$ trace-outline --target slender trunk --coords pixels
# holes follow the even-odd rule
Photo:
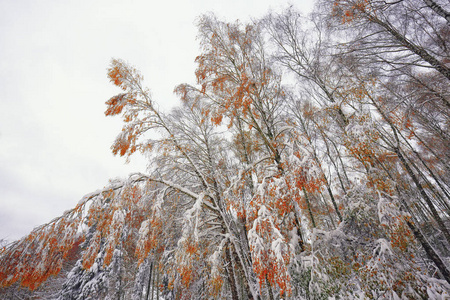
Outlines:
[[[327,228],[332,229],[336,229],[336,225],[330,212],[330,210],[328,206],[327,202],[322,192],[318,192],[320,193],[320,198],[322,201],[327,214],[330,220],[330,223],[328,223],[332,225],[328,226],[327,227]]]
[[[265,278],[268,291],[269,296],[269,300],[274,300],[274,297],[271,285],[267,277],[267,276],[266,274],[266,278]]]
[[[295,215],[295,221],[297,229],[297,234],[299,238],[299,244],[301,252],[305,251],[304,244],[303,236],[301,230],[301,226],[299,220],[299,218],[296,211],[294,209]]]
[[[395,148],[394,150],[405,168],[408,174],[409,174],[426,203],[431,212],[431,213],[433,217],[436,221],[440,229],[444,235],[449,245],[450,243],[450,234],[435,207],[431,200],[428,196],[420,183],[418,179],[413,172],[411,168],[405,159],[399,148]]]
[[[152,282],[151,285],[151,296],[150,300],[153,300],[155,288],[155,274],[154,274],[156,271],[156,266],[154,267],[152,271],[153,271],[151,282]]]
[[[413,147],[409,145],[413,152],[427,170],[430,175],[434,180],[444,194],[447,199],[450,200],[450,195],[447,190],[443,185],[441,181],[441,178],[436,178],[438,177],[431,169],[427,164],[422,158],[419,153],[412,148]],[[445,205],[450,212],[450,208],[447,202]]]
[[[305,202],[306,200],[308,210],[312,224],[313,228],[316,228],[316,224],[314,218],[311,207],[308,195],[304,187],[303,186],[303,191],[305,198]]]
[[[414,44],[401,34],[394,28],[387,23],[382,21],[374,15],[366,14],[367,18],[372,22],[377,24],[386,30],[390,34],[403,46],[427,62],[434,68],[448,79],[450,80],[450,69],[434,57],[428,53],[425,49],[415,44]]]
[[[317,156],[315,148],[313,148],[314,152],[314,159],[319,167],[320,167],[321,172],[327,188],[328,193],[332,202],[333,206],[338,217],[340,222],[342,222],[342,216],[338,208],[336,201],[332,192],[331,189],[329,182],[323,170],[319,160]],[[332,219],[332,221],[334,227],[334,222]],[[311,147],[312,145],[310,141]]]
[[[416,76],[415,76],[410,72],[408,73],[404,73],[406,74],[417,82],[421,85],[426,89],[432,93],[435,97],[439,98],[446,107],[450,109],[450,103],[448,99],[446,98],[440,93],[435,90],[429,86],[424,82]],[[423,0],[425,1],[427,0]]]
[[[156,279],[156,287],[155,285],[156,291],[156,300],[159,300],[160,299],[159,295],[160,297],[159,281],[160,283],[160,271],[159,273],[156,267],[155,270],[157,272]]]
[[[407,225],[408,225],[417,241],[421,244],[425,251],[429,259],[433,261],[440,271],[445,280],[450,283],[450,275],[449,271],[439,256],[429,243],[418,227],[416,227],[412,221],[413,219],[417,224],[417,220],[413,213],[409,208],[405,200],[401,198],[401,210],[407,212],[411,215],[412,219],[406,221]],[[393,179],[393,178],[389,171],[386,170],[389,178]],[[396,187],[397,193],[402,194],[398,187]]]
[[[313,149],[314,157],[314,159],[320,168],[323,178],[325,181],[327,188],[327,190],[329,194],[336,213],[338,216],[340,223],[343,220],[332,192],[327,178],[322,168],[316,152],[316,150],[313,146],[311,140],[308,140],[310,145]],[[305,124],[303,118],[299,117],[302,127],[305,133],[309,136],[310,136],[308,132]],[[329,153],[328,144],[325,142],[327,148],[327,152]],[[322,131],[322,135],[324,135]]]
[[[153,264],[153,260],[150,264],[149,277],[146,293],[146,299],[148,300],[149,298],[150,289],[152,280],[152,274]]]
[[[416,187],[419,191],[422,197],[425,201],[433,217],[436,221],[438,225],[449,245],[450,245],[450,234],[435,207],[432,201],[428,196],[423,187],[407,162],[400,149],[400,141],[398,136],[397,131],[400,132],[394,125],[374,99],[368,94],[367,94],[372,102],[372,103],[377,109],[377,110],[392,129],[393,135],[397,143],[397,146],[393,146],[394,151],[409,175],[413,181]]]
[[[450,209],[449,205],[444,197],[437,189],[431,181],[430,183],[429,177],[420,170],[417,165],[413,163],[409,158],[408,160],[409,162],[416,171],[420,177],[424,181],[424,185],[428,186],[431,192],[435,195],[436,199],[436,206],[442,210],[448,217],[450,214]],[[433,177],[433,174],[430,174],[435,181],[435,182],[439,187],[440,185],[438,180],[437,182],[437,178]],[[445,189],[444,191],[444,196],[445,194]]]
[[[442,155],[438,155],[430,146],[426,141],[424,141],[415,131],[415,135],[414,135],[418,140],[434,157],[436,159],[441,163],[446,170],[450,172],[450,167],[447,163],[447,161]],[[448,154],[444,153],[449,160],[450,158],[450,153]],[[445,151],[448,152],[450,151]]]
[[[231,239],[231,243],[232,243],[237,255],[237,261],[242,268],[243,273],[247,282],[248,288],[250,293],[248,298],[260,299],[260,294],[259,290],[255,284],[254,280],[256,277],[252,267],[252,263],[250,258],[243,253],[244,251],[239,244],[235,239]],[[229,226],[225,222],[227,232],[231,232]],[[251,254],[247,252],[248,256]]]
[[[329,184],[328,181],[324,175],[326,182],[327,190],[329,194],[333,205],[337,215],[338,215],[339,221],[342,222],[343,220],[342,216],[340,212],[335,199],[332,192]]]
[[[121,268],[118,275],[119,276],[118,280],[119,284],[118,296],[118,300],[121,300],[123,297],[124,293],[122,279],[122,268]]]
[[[229,284],[231,289],[232,299],[235,300],[239,300],[238,293],[236,285],[235,276],[234,271],[232,265],[232,259],[230,255],[230,252],[229,245],[226,246],[224,250],[225,251],[226,265],[226,270]]]
[[[413,233],[416,238],[420,243],[424,249],[427,254],[427,255],[435,264],[439,270],[444,279],[449,283],[450,283],[450,273],[449,271],[439,256],[428,242],[421,232],[420,231],[411,221],[407,221],[407,224]]]
[[[341,173],[338,165],[335,161],[333,157],[332,158],[328,145],[324,138],[324,141],[327,147],[327,156],[329,157],[330,161],[333,165],[335,169],[336,173],[338,179],[342,190],[345,195],[346,193],[346,188],[345,188]],[[340,156],[338,152],[337,153],[337,154],[339,157],[340,160]],[[342,221],[341,217],[340,220]],[[348,179],[347,182],[348,184]],[[337,152],[337,149],[336,150]]]
[[[437,14],[442,17],[445,18],[448,23],[450,23],[450,12],[449,12],[444,9],[434,1],[432,0],[423,0],[423,2]]]

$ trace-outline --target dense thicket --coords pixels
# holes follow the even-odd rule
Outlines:
[[[121,60],[113,60],[108,72],[110,80],[124,91],[107,101],[106,116],[123,115],[124,127],[112,147],[114,153],[125,157],[141,151],[149,160],[148,174],[135,174],[83,198],[77,206],[60,217],[36,229],[26,237],[3,248],[0,254],[0,282],[4,292],[12,293],[18,284],[34,289],[63,268],[67,278],[57,291],[58,299],[328,299],[448,299],[450,292],[450,133],[450,6],[444,1],[422,0],[381,1],[375,0],[337,0],[320,2],[308,18],[291,8],[280,14],[271,14],[247,24],[223,22],[212,15],[200,16],[198,23],[201,52],[197,59],[196,84],[180,84],[175,90],[183,103],[168,113],[162,112],[143,84],[143,78],[138,71]],[[71,259],[70,270],[62,264]]]

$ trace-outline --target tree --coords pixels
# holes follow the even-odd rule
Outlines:
[[[34,289],[60,271],[64,261],[71,257],[72,264],[66,266],[67,277],[59,294],[59,299],[198,299],[322,299],[332,297],[351,299],[388,299],[445,298],[449,295],[448,246],[449,193],[447,142],[448,79],[446,75],[446,7],[433,1],[407,0],[389,3],[378,1],[337,1],[305,18],[292,8],[246,24],[223,22],[211,14],[200,16],[198,23],[201,52],[197,59],[196,84],[182,84],[174,88],[182,103],[168,112],[161,111],[138,70],[121,60],[113,58],[108,72],[109,80],[123,91],[107,101],[106,116],[123,116],[124,126],[111,147],[114,154],[127,157],[140,152],[149,159],[147,174],[133,174],[128,179],[111,181],[108,186],[83,198],[77,206],[60,217],[35,229],[30,235],[3,248],[0,254],[0,283],[2,287],[23,285]]]

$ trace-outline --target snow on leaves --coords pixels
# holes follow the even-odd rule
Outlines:
[[[290,277],[288,270],[290,259],[294,252],[286,241],[286,239],[280,232],[278,228],[281,224],[278,225],[271,214],[263,204],[258,211],[258,216],[253,223],[252,227],[248,233],[250,248],[252,255],[253,263],[255,272],[258,276],[260,285],[264,284],[266,279],[272,284],[277,284],[280,288],[280,294],[290,295],[291,292]]]
[[[216,299],[220,298],[317,299],[339,297],[347,299],[373,299],[444,298],[448,295],[450,276],[442,257],[448,259],[445,231],[449,208],[447,138],[445,130],[448,119],[427,97],[437,97],[445,104],[445,83],[434,86],[432,71],[425,78],[414,60],[390,74],[391,67],[409,60],[408,55],[388,66],[389,55],[383,53],[370,63],[384,65],[367,72],[365,55],[372,50],[365,37],[348,44],[341,44],[336,30],[348,30],[362,20],[372,23],[377,2],[339,0],[324,8],[335,28],[316,16],[303,31],[300,15],[292,10],[248,24],[222,22],[212,15],[199,17],[199,35],[202,51],[197,58],[197,85],[181,84],[175,90],[183,102],[181,106],[166,114],[156,108],[148,90],[142,86],[143,76],[122,60],[113,60],[108,71],[109,79],[123,91],[107,101],[106,116],[122,115],[125,125],[112,146],[112,153],[127,157],[139,151],[149,158],[148,175],[135,174],[125,181],[114,181],[106,188],[86,196],[77,207],[0,251],[0,283],[2,287],[18,283],[33,289],[60,270],[64,261],[83,239],[80,256],[61,295],[76,295],[80,297],[131,298],[129,286],[133,286],[134,298],[164,294],[164,299]],[[285,77],[295,81],[291,87],[284,86]],[[305,36],[310,32],[318,33],[320,40]],[[390,6],[403,5],[410,0],[393,2]],[[437,279],[437,269],[445,280]],[[364,26],[357,30],[373,30]],[[441,230],[434,230],[435,221]],[[373,40],[377,33],[366,37]]]
[[[50,223],[46,224],[34,229],[30,234],[20,240],[13,243],[2,251],[0,258],[0,286],[8,286],[18,281],[24,286],[33,290],[38,287],[41,283],[47,280],[50,276],[58,274],[62,267],[62,263],[76,243],[79,237],[77,236],[80,223],[82,219],[82,206],[77,206],[74,210],[67,212],[61,217],[56,219]]]

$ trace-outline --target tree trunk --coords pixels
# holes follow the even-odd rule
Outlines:
[[[266,274],[266,278],[265,278],[268,291],[269,296],[269,300],[274,300],[274,297],[271,285],[267,277],[267,276]]]
[[[156,267],[155,270],[157,272],[156,277],[156,286],[155,284],[156,292],[156,300],[159,300],[160,292],[159,286],[160,278],[160,273]]]
[[[375,16],[376,15],[366,14],[368,20],[380,26],[386,30],[390,34],[403,46],[420,57],[448,79],[450,80],[450,69],[434,57],[428,53],[425,49],[411,42],[404,36],[398,32],[395,28],[391,27],[388,23],[384,22]]]
[[[226,269],[228,276],[228,281],[231,289],[232,299],[235,300],[239,300],[236,284],[234,272],[232,265],[232,258],[231,260],[229,245],[227,245],[227,247],[223,250],[225,251],[226,263]]]
[[[423,0],[428,7],[432,9],[435,13],[444,18],[445,18],[448,23],[450,23],[450,13],[442,8],[442,7],[432,0]]]
[[[308,210],[312,224],[313,228],[316,228],[316,225],[312,211],[310,203],[309,198],[306,191],[304,187],[303,186],[303,191],[305,198],[305,202],[306,200]]]
[[[413,233],[416,238],[420,243],[424,249],[427,254],[427,255],[435,264],[439,270],[444,279],[449,283],[450,283],[450,273],[441,259],[420,231],[411,221],[407,221],[407,224]]]
[[[149,277],[147,288],[146,295],[146,299],[148,300],[149,298],[150,291],[152,280],[153,263],[153,260],[150,264]]]
[[[449,245],[450,245],[450,234],[440,216],[431,200],[428,196],[420,183],[418,179],[413,172],[411,168],[405,159],[399,148],[395,148],[394,150],[405,168],[407,172],[410,176],[415,184],[430,210],[433,217],[437,223],[440,229],[444,235]]]

